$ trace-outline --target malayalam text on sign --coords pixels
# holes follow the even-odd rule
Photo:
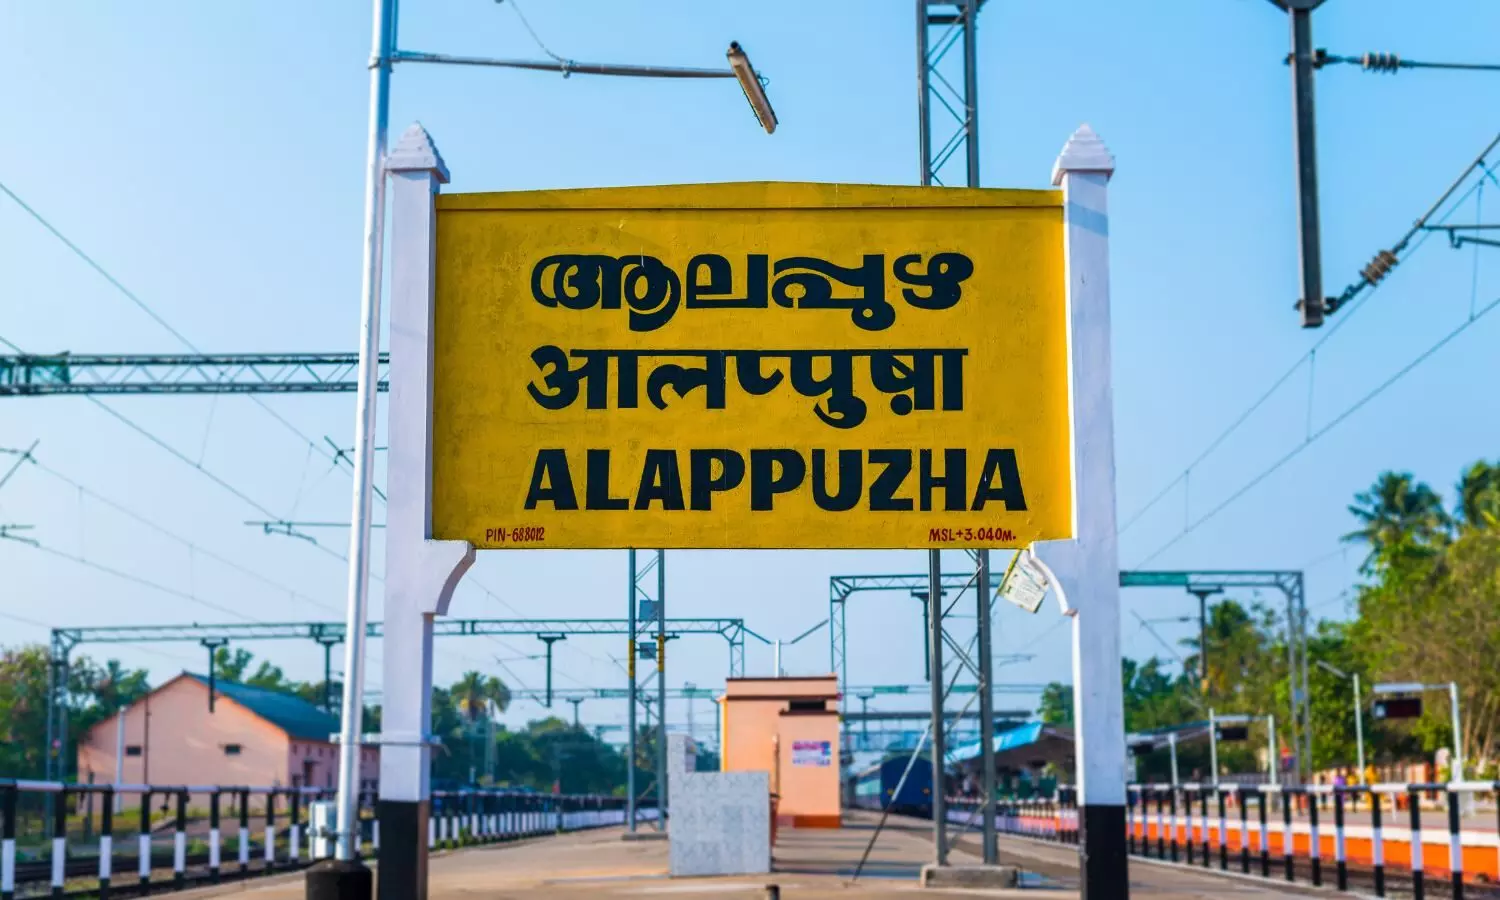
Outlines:
[[[433,536],[493,548],[860,548],[1011,547],[1070,536],[1071,473],[1061,195],[1052,191],[971,190],[771,183],[440,196],[438,204],[433,446]]]

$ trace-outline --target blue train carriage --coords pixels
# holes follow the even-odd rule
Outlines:
[[[877,811],[888,807],[897,814],[931,817],[932,792],[931,762],[924,758],[915,762],[903,785],[901,780],[910,760],[908,755],[894,756],[851,776],[852,807]]]

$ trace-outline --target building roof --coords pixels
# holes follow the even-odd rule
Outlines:
[[[217,694],[230,699],[287,733],[291,738],[329,742],[332,734],[339,732],[339,717],[328,713],[299,697],[283,692],[219,679],[213,684]],[[207,687],[209,678],[193,673],[183,673]]]

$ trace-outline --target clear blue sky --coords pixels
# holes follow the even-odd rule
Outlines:
[[[0,7],[7,52],[0,56],[0,179],[205,351],[351,350],[356,343],[369,28],[367,3],[173,2],[78,5],[30,1]],[[1264,0],[1177,0],[1146,4],[993,0],[981,15],[979,75],[984,185],[1042,187],[1061,143],[1081,121],[1091,123],[1118,157],[1111,196],[1119,496],[1122,519],[1136,512],[1321,335],[1298,329],[1286,18]],[[912,183],[917,177],[912,3],[884,0],[734,4],[529,0],[523,8],[551,49],[574,59],[714,66],[737,38],[767,76],[782,128],[764,136],[730,82],[679,83],[430,67],[397,70],[392,129],[420,118],[446,155],[458,191],[763,179]],[[30,444],[51,469],[276,582],[273,589],[123,515],[72,485],[30,466],[0,489],[0,522],[31,523],[46,546],[171,588],[149,588],[19,544],[0,541],[0,613],[55,625],[225,620],[187,594],[265,621],[341,617],[344,565],[303,541],[263,536],[240,522],[265,516],[83,399],[4,400],[0,447]],[[1467,462],[1497,453],[1500,424],[1473,396],[1492,382],[1497,324],[1487,319],[1150,563],[1157,568],[1309,568],[1309,601],[1318,616],[1338,617],[1361,552],[1338,553],[1349,500],[1384,468],[1409,469],[1447,493]],[[1379,76],[1333,66],[1318,78],[1326,285],[1334,293],[1411,222],[1494,133],[1495,76],[1426,72]],[[1481,306],[1497,294],[1496,260],[1429,242],[1319,350],[1311,386],[1305,368],[1170,494],[1124,534],[1122,565],[1136,565],[1306,437],[1316,429],[1467,317],[1475,287]],[[350,479],[250,399],[132,398],[110,404],[281,517],[346,520]],[[177,351],[182,346],[7,199],[0,198],[0,335],[31,351]],[[829,573],[921,571],[920,553],[703,553],[669,557],[670,614],[743,616],[759,633],[790,638],[824,617]],[[1316,43],[1340,54],[1394,50],[1411,59],[1493,61],[1500,7],[1482,0],[1331,0],[1316,16]],[[623,615],[624,553],[486,554],[462,588],[451,612],[462,616]],[[513,12],[488,0],[405,0],[401,47],[481,55],[540,56]],[[851,680],[865,683],[921,680],[920,616],[910,598],[862,597],[850,614]],[[1036,662],[1001,670],[1012,681],[1066,679],[1070,647],[1054,616],[1004,612],[997,651],[1038,653]],[[350,444],[352,397],[269,398],[267,404],[306,435]],[[558,647],[559,684],[620,684],[619,641],[576,639]],[[1124,647],[1135,657],[1165,652],[1131,617],[1187,614],[1192,598],[1170,592],[1126,593]],[[534,640],[442,644],[437,680],[542,650]],[[721,681],[725,649],[715,638],[677,646],[671,683]],[[203,665],[201,649],[183,645],[117,654],[160,675]],[[254,645],[300,678],[320,675],[315,647]],[[820,634],[787,651],[794,673],[827,669],[827,642]],[[0,645],[44,639],[44,629],[0,618]],[[539,661],[509,660],[512,682],[541,685]],[[598,722],[623,717],[620,705],[593,704],[584,715]],[[769,671],[769,650],[750,647],[750,671]],[[318,533],[339,554],[343,532]],[[1472,199],[1455,221],[1474,220]],[[1169,641],[1190,629],[1164,625]]]

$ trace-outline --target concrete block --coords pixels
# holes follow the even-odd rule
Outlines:
[[[629,841],[656,841],[669,839],[669,834],[664,831],[657,831],[653,829],[646,829],[633,832],[626,831],[621,836],[622,840]]]
[[[1012,866],[989,866],[977,865],[955,866],[938,866],[929,864],[922,867],[920,875],[920,885],[925,888],[1003,889],[1017,887],[1019,880],[1019,869]]]

